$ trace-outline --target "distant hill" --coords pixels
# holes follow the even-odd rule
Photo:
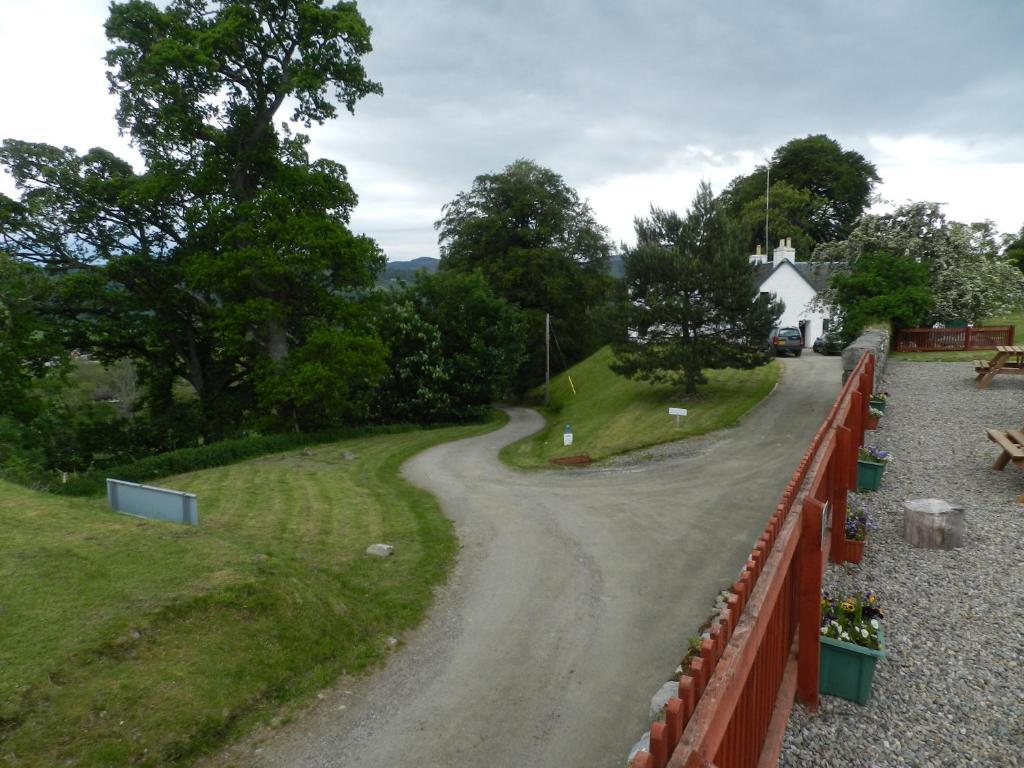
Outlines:
[[[438,270],[439,259],[434,257],[421,257],[408,261],[389,261],[384,270],[377,276],[377,284],[383,286],[392,285],[398,280],[411,281],[416,272],[423,271],[434,273]]]

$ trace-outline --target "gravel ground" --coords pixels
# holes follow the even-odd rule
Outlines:
[[[860,566],[828,567],[824,586],[833,593],[874,590],[883,603],[888,657],[877,666],[871,699],[866,706],[824,695],[816,717],[795,705],[784,743],[781,765],[845,768],[888,766],[1024,766],[1024,506],[1015,501],[1024,491],[1024,472],[1012,466],[999,473],[990,468],[999,451],[985,436],[984,427],[1017,428],[1024,424],[1024,378],[998,376],[988,390],[977,390],[968,364],[889,361],[884,380],[890,398],[886,414],[869,442],[894,454],[879,491],[861,496],[880,527],[870,537]],[[912,549],[902,538],[902,500],[935,496],[964,506],[966,515],[965,546],[952,552]]]

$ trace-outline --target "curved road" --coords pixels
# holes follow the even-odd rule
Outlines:
[[[620,768],[632,743],[646,730],[649,699],[676,667],[687,639],[708,615],[716,594],[734,580],[785,484],[837,393],[841,375],[838,359],[811,355],[785,360],[781,386],[738,426],[701,443],[697,453],[617,470],[522,473],[505,468],[495,456],[500,447],[540,428],[542,419],[532,411],[513,408],[509,424],[495,433],[433,448],[408,461],[403,472],[413,482],[435,493],[456,525],[463,548],[455,572],[426,621],[382,671],[359,683],[342,683],[296,723],[283,729],[244,760],[258,766],[444,766]]]

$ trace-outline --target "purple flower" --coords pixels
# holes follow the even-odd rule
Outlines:
[[[858,454],[859,458],[866,461],[883,462],[888,462],[893,455],[888,451],[876,448],[872,446],[864,446],[859,449]]]
[[[868,531],[873,530],[877,527],[871,519],[866,509],[856,506],[851,506],[847,513],[844,527],[845,537],[850,540],[861,541],[866,539]]]

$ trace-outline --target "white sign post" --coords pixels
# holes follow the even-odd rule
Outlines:
[[[670,416],[675,416],[675,425],[677,429],[680,425],[680,416],[687,416],[687,409],[683,408],[679,408],[669,407],[668,412]]]

